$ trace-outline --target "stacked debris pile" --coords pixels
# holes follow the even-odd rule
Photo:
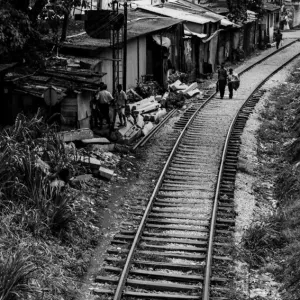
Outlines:
[[[142,136],[149,134],[153,127],[161,121],[168,111],[162,106],[165,106],[165,100],[163,100],[163,96],[151,96],[147,98],[141,100],[127,105],[126,113],[127,121],[126,126],[119,128],[116,133],[118,142],[126,144],[130,144],[137,139]]]
[[[144,94],[150,93],[151,95],[143,99],[143,97],[135,90],[131,89],[127,91],[128,98],[130,99],[126,109],[127,124],[116,132],[118,142],[127,144],[131,143],[140,137],[148,135],[155,126],[157,124],[162,120],[167,113],[167,109],[182,108],[187,100],[192,98],[197,95],[201,98],[203,92],[198,89],[198,83],[196,82],[190,84],[184,83],[177,79],[176,81],[169,85],[169,91],[162,94],[155,94],[153,90],[149,90]],[[177,72],[177,76],[182,76],[185,78],[182,73]],[[132,102],[132,99],[137,99],[140,101]]]

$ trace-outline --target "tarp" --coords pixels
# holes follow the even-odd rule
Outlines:
[[[199,37],[201,39],[207,37],[207,34],[201,33],[202,34],[194,32],[190,30],[189,29],[185,24],[184,26],[184,34],[187,35],[191,35]]]
[[[226,19],[222,19],[221,21],[221,25],[225,27],[230,26],[234,27],[235,28],[241,28],[241,26],[234,23]]]
[[[220,32],[224,30],[222,29],[218,29],[220,30],[215,31],[211,36],[206,39],[203,39],[202,42],[205,43],[209,42],[209,41],[215,37],[217,37],[219,33]]]
[[[159,35],[154,35],[152,36],[154,40],[157,44],[165,47],[168,48],[171,46],[171,40],[167,37],[162,37]]]

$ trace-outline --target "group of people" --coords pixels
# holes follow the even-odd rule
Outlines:
[[[127,99],[127,94],[123,91],[121,83],[117,86],[117,90],[114,96],[107,90],[107,85],[101,82],[99,88],[94,97],[91,101],[91,123],[92,128],[98,127],[101,129],[103,125],[103,121],[105,118],[106,123],[109,127],[110,131],[114,129],[117,114],[118,114],[120,122],[119,126],[126,126],[126,121],[125,110]]]
[[[222,63],[220,68],[218,71],[218,76],[217,89],[217,93],[219,90],[220,94],[220,98],[222,99],[225,97],[224,96],[226,85],[228,86],[229,94],[229,98],[232,99],[233,95],[233,90],[238,88],[239,84],[239,80],[238,75],[237,75],[233,73],[233,69],[231,68],[227,71],[225,68],[225,67],[224,63]]]

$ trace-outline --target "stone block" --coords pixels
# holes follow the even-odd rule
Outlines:
[[[111,179],[114,174],[114,171],[103,167],[100,167],[99,170],[99,174],[100,176],[105,178],[109,180]]]
[[[195,89],[185,94],[189,97],[192,97],[200,93],[200,91],[197,87],[197,89]]]
[[[153,111],[161,107],[161,104],[157,102],[156,102],[154,103],[153,103],[147,106],[140,109],[138,109],[136,110],[140,113],[146,113],[152,111]]]
[[[79,156],[78,159],[78,161],[82,162],[83,164],[88,165],[91,169],[91,170],[93,173],[98,170],[101,165],[101,161],[95,158],[86,156]]]
[[[183,91],[184,94],[187,94],[192,91],[198,88],[198,86],[197,82],[196,82],[192,83],[192,84],[188,86],[189,87],[184,90]]]
[[[152,122],[148,122],[144,127],[142,131],[142,132],[144,136],[148,135],[150,131],[151,131],[154,126]]]
[[[77,140],[91,139],[94,137],[93,132],[91,129],[87,128],[85,128],[81,129],[68,131],[63,131],[58,133],[58,136],[65,142],[69,142]]]
[[[99,144],[101,145],[106,144],[110,144],[110,141],[107,139],[102,137],[100,138],[84,139],[81,141],[85,144]]]
[[[131,127],[130,130],[127,131],[123,138],[123,140],[125,144],[129,144],[135,140],[139,137],[141,136],[142,132],[141,128],[140,128],[136,125],[135,125]]]

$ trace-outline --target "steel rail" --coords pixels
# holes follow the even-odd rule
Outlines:
[[[214,205],[212,213],[210,228],[208,248],[204,277],[203,292],[202,300],[210,300],[210,289],[211,273],[213,253],[213,244],[215,232],[215,228],[217,216],[218,206],[218,200],[220,191],[220,187],[222,180],[222,175],[228,147],[232,131],[239,115],[245,107],[255,92],[264,85],[266,81],[267,81],[279,71],[295,59],[300,56],[300,53],[290,59],[274,71],[261,82],[257,86],[236,114],[229,128],[226,138],[223,151],[222,158],[219,171],[214,200]]]
[[[172,150],[162,171],[152,194],[150,198],[135,236],[127,257],[126,261],[119,279],[117,287],[114,294],[114,300],[119,300],[121,299],[126,280],[133,257],[134,252],[136,247],[139,242],[142,233],[148,216],[151,210],[153,205],[154,199],[160,188],[164,178],[164,176],[178,147],[181,140],[185,132],[198,113],[210,100],[214,98],[217,93],[216,92],[207,98],[202,104],[193,114],[185,126],[182,130]],[[262,59],[256,62],[252,65],[246,68],[239,73],[241,74],[249,70],[254,66],[260,63],[285,48],[291,45],[297,41],[296,40],[273,52]],[[207,255],[207,259],[211,267],[212,250],[211,248],[210,260]],[[210,278],[211,270],[209,270],[209,283],[210,285]],[[210,236],[210,240],[213,240],[214,235],[213,233],[212,239]],[[209,296],[209,285],[208,287],[208,298]],[[206,277],[204,281],[206,283]],[[206,288],[205,284],[203,288]]]
[[[120,277],[114,296],[113,300],[119,300],[121,299],[126,279],[133,257],[134,251],[139,241],[145,225],[148,216],[152,208],[155,197],[159,190],[163,181],[166,172],[177,149],[185,132],[199,111],[213,98],[215,94],[213,94],[194,112],[190,119],[185,126],[177,139],[175,144],[172,150],[162,171],[146,208],[134,239],[127,257],[126,262]]]
[[[168,112],[168,113],[162,121],[150,131],[148,135],[145,136],[132,147],[133,152],[137,147],[144,146],[147,141],[152,138],[155,133],[165,124],[167,120],[169,120],[171,116],[173,116],[176,111],[176,109],[172,109],[172,110]]]

